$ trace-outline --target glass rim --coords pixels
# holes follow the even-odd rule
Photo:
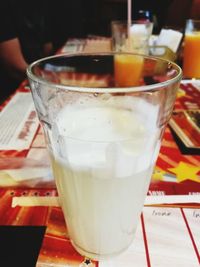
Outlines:
[[[128,52],[95,52],[89,53],[79,52],[77,53],[65,53],[51,56],[38,59],[30,64],[29,65],[26,70],[27,77],[32,81],[39,83],[39,84],[48,85],[55,88],[74,92],[91,93],[126,93],[146,91],[152,91],[160,88],[165,87],[180,81],[182,78],[182,69],[176,63],[169,60],[163,59],[159,57],[140,54]],[[141,56],[141,57],[167,63],[171,65],[177,72],[176,76],[165,81],[156,83],[155,84],[124,87],[90,87],[76,86],[60,84],[46,80],[43,78],[38,76],[33,73],[33,68],[41,63],[51,59],[71,57],[84,56],[113,56],[116,55],[132,55]]]

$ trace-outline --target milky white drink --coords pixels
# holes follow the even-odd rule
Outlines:
[[[158,151],[158,130],[156,126],[157,108],[138,98],[120,96],[111,97],[105,101],[98,100],[85,103],[83,99],[79,102],[60,111],[55,121],[53,137],[54,143],[52,162],[61,203],[67,224],[69,233],[73,244],[80,253],[89,257],[97,259],[120,253],[128,247],[133,239],[153,168]]]

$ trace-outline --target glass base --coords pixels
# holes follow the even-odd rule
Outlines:
[[[99,254],[87,251],[86,251],[75,244],[73,243],[75,242],[71,241],[72,244],[76,250],[77,251],[83,256],[89,259],[97,261],[103,260],[107,260],[115,257],[121,254],[127,250],[131,243],[127,246],[121,250],[117,252],[106,254]]]

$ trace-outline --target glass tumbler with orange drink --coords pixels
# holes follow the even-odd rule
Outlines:
[[[200,77],[200,20],[194,20],[190,19],[186,21],[185,34],[184,43],[183,64],[183,74],[185,78],[195,78],[199,79]]]
[[[112,21],[111,25],[112,39],[112,50],[116,52],[123,52],[123,55],[115,55],[115,81],[118,86],[135,86],[139,84],[139,81],[142,74],[141,73],[143,69],[143,58],[136,55],[138,54],[149,55],[149,39],[152,33],[153,29],[153,23],[147,20],[142,20],[135,21],[131,20],[130,24],[126,21]],[[125,52],[131,52],[136,54],[127,56]]]

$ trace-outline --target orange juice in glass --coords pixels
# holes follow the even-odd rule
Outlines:
[[[126,86],[135,86],[139,85],[140,80],[143,68],[143,62],[144,62],[143,58],[137,55],[123,54],[117,54],[114,59],[114,63],[115,79],[116,86]]]
[[[200,78],[200,20],[193,20],[189,19],[186,23],[185,34],[184,43],[183,64],[183,74],[185,78]]]

